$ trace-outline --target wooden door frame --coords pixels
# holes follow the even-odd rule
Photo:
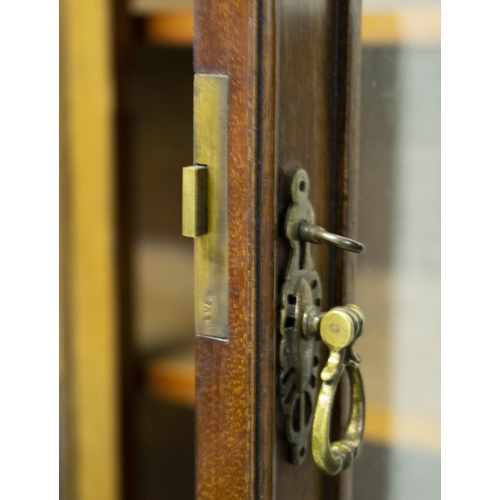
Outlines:
[[[326,149],[320,159],[322,163],[304,166],[325,199],[319,222],[342,235],[355,236],[355,201],[357,166],[357,133],[360,56],[360,3],[354,0],[350,2],[316,0],[305,5],[299,1],[196,0],[194,6],[194,72],[223,74],[230,77],[229,120],[229,341],[225,342],[197,336],[196,341],[196,405],[197,421],[196,498],[211,499],[349,498],[349,473],[333,480],[319,476],[310,462],[300,467],[289,466],[276,392],[277,340],[279,276],[286,259],[281,228],[286,208],[281,200],[287,167],[280,163],[288,147],[295,148],[290,136],[280,142],[279,131],[291,124],[284,115],[287,107],[280,108],[276,89],[280,87],[279,78],[295,78],[292,65],[320,53],[321,62],[311,68],[309,91],[316,92],[317,79],[327,75],[328,81],[318,84],[328,91],[322,102],[327,108],[325,130],[319,130],[317,120],[310,124]],[[332,250],[319,256],[324,283],[329,283],[326,303],[329,307],[348,301],[352,297],[353,259],[344,253]],[[297,22],[313,41],[308,45],[298,45],[286,34],[297,29]],[[314,43],[317,27],[329,35],[326,48]],[[291,90],[306,105],[315,105],[310,96]],[[300,143],[300,133],[293,137]]]

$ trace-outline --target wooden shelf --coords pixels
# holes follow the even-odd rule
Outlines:
[[[362,43],[369,46],[390,45],[429,46],[436,47],[440,45],[440,34],[441,17],[439,8],[420,8],[422,9],[386,11],[368,11],[363,13],[362,20]],[[162,45],[187,47],[192,46],[193,34],[193,17],[192,10],[188,8],[175,10],[135,12],[135,15],[141,17],[144,23],[144,36],[150,43]]]
[[[146,39],[153,44],[182,47],[191,47],[193,42],[193,15],[191,10],[178,11],[162,14],[158,14],[146,17],[144,21],[144,28]]]
[[[390,45],[423,46],[439,47],[441,36],[441,19],[440,8],[432,8],[410,9],[388,11],[368,11],[363,13],[362,20],[362,41],[363,45]]]
[[[149,362],[146,368],[146,380],[148,389],[150,393],[166,401],[186,406],[190,406],[194,407],[195,401],[195,379],[194,356],[193,351],[175,356],[154,360]]]

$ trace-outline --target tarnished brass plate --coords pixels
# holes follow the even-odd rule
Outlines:
[[[194,158],[196,165],[207,165],[207,232],[195,238],[195,334],[224,339],[228,339],[228,105],[229,77],[220,75],[198,74],[194,80]]]

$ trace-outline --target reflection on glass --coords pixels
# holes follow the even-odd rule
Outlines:
[[[367,245],[367,252],[358,258],[356,302],[366,315],[365,335],[357,344],[362,358],[368,405],[365,444],[356,467],[354,500],[432,500],[440,498],[440,63],[439,2],[398,2],[399,11],[394,10],[395,3],[366,1],[363,19],[363,47],[361,126],[359,239]]]

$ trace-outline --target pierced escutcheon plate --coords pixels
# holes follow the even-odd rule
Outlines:
[[[309,242],[300,240],[298,236],[299,225],[303,222],[314,224],[314,212],[308,196],[310,182],[306,172],[301,169],[296,171],[292,178],[291,187],[292,204],[287,212],[285,229],[291,248],[291,252],[281,296],[282,303],[280,327],[281,340],[280,345],[280,364],[279,387],[281,408],[286,416],[287,435],[290,445],[292,462],[299,466],[306,457],[310,442],[310,436],[316,401],[316,394],[319,383],[319,341],[316,335],[308,335],[302,322],[304,317],[318,315],[321,304],[321,284],[312,259]]]

